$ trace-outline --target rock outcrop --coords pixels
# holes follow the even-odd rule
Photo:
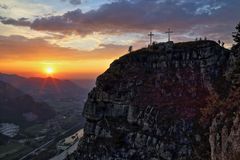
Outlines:
[[[219,127],[218,118],[214,118],[210,131],[212,136],[209,136],[209,127],[199,122],[202,114],[200,110],[207,106],[207,100],[209,95],[214,91],[219,92],[216,88],[217,80],[222,78],[228,69],[231,52],[212,41],[197,41],[196,42],[174,43],[170,42],[166,43],[156,44],[148,48],[144,48],[128,54],[114,61],[108,70],[97,78],[96,87],[89,93],[87,101],[84,108],[83,114],[86,119],[86,123],[84,129],[85,135],[80,143],[78,151],[73,155],[77,159],[124,159],[175,160],[186,160],[191,159],[198,160],[214,158],[211,149],[216,152],[221,148],[216,140],[218,137],[213,134]],[[239,128],[232,133],[224,134],[229,131],[222,125],[219,129],[223,130],[222,137],[233,139],[236,134],[239,134]],[[239,126],[239,116],[236,115],[233,119],[232,127]],[[232,147],[240,148],[238,144],[232,143]]]
[[[239,160],[240,158],[240,119],[239,110],[235,110],[231,112],[232,114],[230,115],[225,113],[225,114],[221,112],[215,117],[210,128],[210,133],[209,140],[211,147],[211,159],[214,160]]]
[[[229,72],[227,76],[232,85],[231,86],[231,90],[227,98],[222,100],[218,102],[217,107],[219,111],[213,119],[210,128],[209,140],[211,147],[211,160],[239,160],[240,158],[240,61],[239,57],[240,53],[239,47],[235,52],[236,58],[234,64],[230,69],[230,74]]]

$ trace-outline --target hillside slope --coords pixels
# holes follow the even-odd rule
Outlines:
[[[52,107],[45,103],[39,102],[35,102],[32,97],[26,94],[7,83],[0,81],[0,122],[3,123],[3,122],[8,123],[12,122],[21,126],[24,126],[29,123],[34,121],[35,122],[42,122],[54,117],[55,113]]]

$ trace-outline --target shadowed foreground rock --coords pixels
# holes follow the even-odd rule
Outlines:
[[[89,93],[83,114],[87,121],[84,128],[85,136],[81,139],[78,150],[69,159],[116,160],[128,159],[131,160],[158,160],[186,160],[190,159],[194,160],[221,159],[215,155],[225,151],[223,142],[218,142],[219,136],[215,135],[216,132],[229,139],[235,139],[235,135],[239,133],[239,116],[233,117],[232,127],[238,128],[229,135],[229,131],[224,125],[218,126],[223,123],[223,118],[218,119],[219,115],[207,122],[202,119],[202,112],[208,105],[208,98],[213,92],[221,95],[226,94],[224,87],[227,82],[224,77],[233,62],[233,58],[231,52],[212,41],[198,41],[194,42],[189,42],[173,44],[172,42],[156,44],[148,48],[141,49],[126,55],[113,62],[108,70],[97,78],[96,87]],[[231,149],[240,149],[239,145],[240,139],[239,136]],[[221,132],[216,131],[220,128]]]

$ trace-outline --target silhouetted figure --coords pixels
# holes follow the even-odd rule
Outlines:
[[[152,45],[156,45],[157,43],[155,40],[152,44]]]
[[[222,47],[224,47],[225,43],[223,41],[222,43]]]
[[[198,41],[198,38],[196,38],[195,41]]]
[[[129,50],[128,48],[129,53],[131,53],[133,48],[132,46],[129,46]]]
[[[200,37],[199,41],[202,41],[202,38]]]
[[[221,45],[221,41],[219,40],[218,39],[218,44]]]
[[[204,37],[205,42],[207,39],[207,37]]]

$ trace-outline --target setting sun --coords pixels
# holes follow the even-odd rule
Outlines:
[[[46,72],[49,76],[50,75],[54,73],[54,69],[52,67],[47,67],[45,70],[45,74]]]

